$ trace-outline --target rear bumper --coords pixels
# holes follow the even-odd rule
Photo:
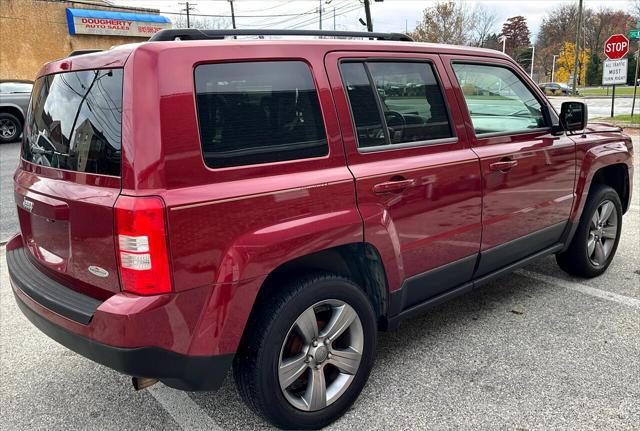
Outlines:
[[[175,308],[177,298],[166,298],[134,297],[127,294],[118,294],[103,302],[64,287],[38,270],[28,259],[24,249],[14,243],[7,246],[7,261],[11,283],[18,306],[25,316],[38,328],[48,336],[68,348],[96,362],[128,375],[158,379],[170,387],[186,390],[216,390],[222,385],[233,360],[234,354],[198,355],[187,354],[163,347],[167,345],[177,347],[189,345],[193,331],[189,330],[184,317]],[[173,324],[179,315],[182,330],[176,330]],[[104,343],[105,339],[120,341],[116,343]]]
[[[18,305],[23,314],[39,329],[48,336],[64,346],[85,357],[122,373],[133,376],[159,379],[168,386],[178,389],[193,391],[210,390],[216,390],[222,385],[233,360],[233,354],[210,356],[187,356],[156,347],[122,348],[102,344],[74,333],[52,323],[35,312],[24,303],[17,292],[15,296]]]

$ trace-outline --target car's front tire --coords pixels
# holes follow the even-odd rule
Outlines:
[[[8,143],[12,142],[17,141],[19,137],[22,132],[22,124],[20,120],[15,116],[9,113],[5,112],[0,112],[0,143]]]
[[[234,363],[234,376],[242,398],[255,411],[276,426],[288,429],[318,429],[336,420],[351,406],[365,385],[374,361],[377,330],[375,315],[369,300],[362,290],[350,280],[334,275],[322,273],[303,277],[277,289],[274,294],[253,313]]]
[[[578,226],[570,245],[566,251],[556,255],[556,260],[562,269],[572,275],[588,278],[596,277],[604,273],[611,263],[616,252],[620,238],[622,223],[622,206],[620,198],[615,190],[607,185],[595,184],[589,194]]]

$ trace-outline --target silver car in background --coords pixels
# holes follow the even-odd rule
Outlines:
[[[0,144],[17,141],[21,135],[30,99],[33,83],[32,81],[18,80],[0,80]]]

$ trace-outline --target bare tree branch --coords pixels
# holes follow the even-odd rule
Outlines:
[[[495,11],[491,9],[488,9],[480,5],[477,5],[473,12],[473,16],[472,17],[474,25],[472,44],[476,46],[485,46],[488,39],[492,34],[496,33],[496,27],[498,19]]]

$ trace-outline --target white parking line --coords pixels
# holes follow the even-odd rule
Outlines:
[[[184,431],[196,430],[223,431],[214,420],[188,396],[186,392],[170,388],[160,383],[159,383],[147,389],[152,396],[156,399],[178,424]]]
[[[611,301],[636,308],[640,308],[640,299],[630,297],[595,288],[587,285],[537,273],[525,270],[517,270],[516,274],[557,286],[576,291],[592,296]]]

